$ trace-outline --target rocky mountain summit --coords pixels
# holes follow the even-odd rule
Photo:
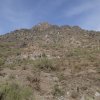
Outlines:
[[[24,29],[16,30],[6,34],[0,36],[0,100],[100,100],[100,32],[84,30],[77,26],[70,26],[66,25],[62,26],[54,25],[47,23],[41,23],[37,25],[36,25],[30,29]]]

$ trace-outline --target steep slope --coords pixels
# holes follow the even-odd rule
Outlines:
[[[25,89],[21,92],[24,92],[24,93],[17,94],[16,92],[16,96],[23,95],[22,98],[20,96],[18,97],[20,98],[15,100],[24,100],[22,99],[29,100],[75,100],[99,100],[100,98],[100,32],[90,31],[84,30],[77,26],[67,26],[69,25],[61,26],[53,25],[46,23],[41,23],[29,29],[26,29],[16,30],[10,33],[0,36],[0,96],[1,100],[9,100],[6,98],[12,99],[9,97],[9,93],[10,89],[7,94],[3,91],[8,87],[9,89],[16,88],[14,92],[19,91],[20,88],[25,87]],[[28,94],[32,94],[32,96],[28,95],[25,98],[25,93]],[[15,83],[20,86],[16,87]],[[2,85],[4,85],[4,88],[2,89]],[[14,87],[11,86],[13,83]],[[14,95],[12,90],[12,95]],[[27,93],[24,91],[28,91],[28,93]],[[2,98],[7,97],[4,99]],[[11,96],[14,99],[13,97]]]

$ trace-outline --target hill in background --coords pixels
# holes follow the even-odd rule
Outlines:
[[[0,100],[100,100],[100,32],[84,30],[77,26],[67,26],[69,25],[61,26],[53,25],[46,23],[41,23],[29,29],[26,29],[16,30],[12,32],[0,36]]]

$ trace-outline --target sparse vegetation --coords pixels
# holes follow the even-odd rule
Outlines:
[[[2,58],[0,58],[0,66],[4,66],[3,65],[5,62],[6,61]]]
[[[40,91],[40,79],[39,75],[35,76],[27,76],[27,80],[30,82],[30,86],[34,89],[38,91]]]
[[[80,94],[74,91],[71,93],[71,97],[75,99],[77,99],[79,95]]]
[[[31,29],[23,29],[14,31],[8,34],[7,34],[0,36],[0,100],[35,100],[33,97],[33,93],[35,94],[36,100],[48,100],[46,99],[54,100],[57,96],[58,98],[62,97],[66,97],[70,100],[70,96],[72,100],[73,99],[78,100],[76,99],[83,95],[83,94],[90,95],[90,94],[94,96],[95,92],[100,89],[100,55],[100,32],[91,31],[87,31],[82,29],[78,27],[62,26],[58,26],[46,24],[41,24],[36,26]]]
[[[50,60],[46,57],[42,57],[44,58],[37,59],[34,64],[35,67],[41,70],[46,71],[55,71],[56,69],[53,65],[53,64],[52,60]]]
[[[18,85],[20,84],[12,83],[8,83],[0,85],[0,100],[30,100],[28,99],[33,100],[31,97],[32,93],[32,90],[28,87],[24,87],[24,88],[20,86]]]
[[[54,98],[55,97],[64,95],[64,91],[62,89],[61,91],[61,87],[60,89],[58,84],[55,84],[54,86],[53,93]]]
[[[11,80],[12,80],[16,78],[15,75],[11,74],[9,76],[10,81]]]

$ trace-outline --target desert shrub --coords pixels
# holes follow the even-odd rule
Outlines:
[[[71,93],[71,97],[74,99],[78,98],[79,94],[80,93],[74,91]]]
[[[13,74],[10,74],[9,77],[10,80],[12,80],[16,78]]]
[[[15,70],[16,68],[16,64],[14,63],[10,64],[9,64],[4,67],[6,67],[12,70]]]
[[[3,58],[0,58],[0,65],[1,67],[4,63],[5,62]]]
[[[27,76],[27,79],[30,83],[31,88],[32,86],[32,89],[34,89],[38,91],[40,90],[40,79],[38,75],[36,76]]]
[[[63,91],[58,87],[60,86],[56,84],[55,83],[54,88],[52,93],[54,97],[56,96],[60,96],[64,95],[64,91]]]
[[[28,44],[24,42],[20,44],[20,48],[25,48],[27,45]]]
[[[15,83],[6,83],[8,84],[0,85],[0,100],[29,100],[29,98],[31,98],[32,92],[32,90],[28,87],[24,87],[24,88]],[[32,100],[33,100],[34,99],[32,99]],[[30,99],[30,100],[31,100],[31,99]]]
[[[45,53],[43,52],[41,56],[42,57],[47,57]]]
[[[63,73],[59,72],[61,73],[58,73],[59,82],[60,81],[66,80],[66,78]]]
[[[56,70],[54,66],[53,65],[52,60],[51,60],[46,57],[42,57],[44,58],[37,59],[34,64],[36,68],[40,69],[44,71],[55,71]]]

